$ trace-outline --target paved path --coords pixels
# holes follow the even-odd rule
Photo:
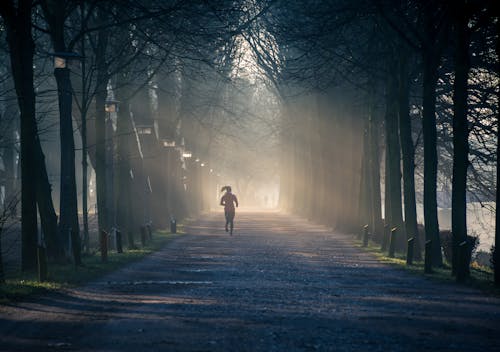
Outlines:
[[[240,213],[236,215],[236,234],[231,237],[223,231],[222,214],[206,216],[191,227],[188,235],[178,236],[161,251],[139,262],[80,289],[44,296],[33,302],[24,302],[11,307],[0,307],[0,351],[86,350],[91,351],[408,351],[498,351],[500,347],[500,299],[485,296],[477,291],[454,285],[439,284],[378,263],[372,256],[352,246],[349,237],[333,233],[324,228],[277,213]]]

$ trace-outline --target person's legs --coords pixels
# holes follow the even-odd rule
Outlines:
[[[230,229],[230,235],[232,235],[234,226],[234,219],[235,213],[233,210],[232,212],[228,212],[228,216]]]
[[[225,226],[225,231],[228,232],[228,225],[230,221],[229,216],[229,214],[227,210],[225,210],[225,217],[226,221]]]

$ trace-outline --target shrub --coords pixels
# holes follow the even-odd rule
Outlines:
[[[452,232],[449,230],[440,231],[440,238],[444,256],[445,260],[449,263],[452,263],[453,240],[452,236]],[[467,236],[467,247],[468,249],[466,253],[466,257],[467,269],[470,265],[472,257],[480,243],[479,237],[473,234]]]

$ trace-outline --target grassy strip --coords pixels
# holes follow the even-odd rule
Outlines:
[[[104,264],[101,260],[100,253],[96,252],[88,255],[84,255],[82,259],[84,265],[76,267],[71,264],[49,264],[48,271],[48,280],[44,282],[38,282],[37,274],[32,272],[16,272],[8,276],[5,284],[0,284],[0,304],[3,304],[28,298],[30,296],[69,287],[73,287],[84,284],[88,282],[103,276],[108,273],[116,270],[128,264],[141,259],[150,254],[162,248],[169,240],[175,236],[166,231],[156,231],[153,235],[152,241],[149,241],[144,248],[129,250],[124,249],[123,253],[119,254],[113,251],[108,252],[108,260]],[[177,234],[182,233],[182,229],[179,224]]]
[[[442,268],[433,268],[433,272],[429,274],[424,273],[424,261],[414,261],[412,266],[408,266],[406,263],[406,255],[402,253],[396,253],[395,257],[393,258],[388,257],[387,253],[380,250],[380,245],[371,242],[367,247],[363,247],[362,241],[356,240],[355,244],[366,251],[372,253],[379,261],[405,270],[440,282],[456,283],[456,279],[451,273],[451,267],[449,264],[445,263]],[[469,287],[479,289],[488,294],[500,296],[500,287],[495,286],[493,279],[493,272],[490,268],[478,265],[477,263],[473,262],[470,269],[470,276],[464,284]]]

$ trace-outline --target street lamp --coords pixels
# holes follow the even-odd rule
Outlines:
[[[173,148],[177,145],[176,144],[175,140],[163,139],[163,146],[166,148]]]
[[[54,57],[54,68],[57,69],[63,69],[67,68],[70,61],[75,60],[82,60],[84,57],[74,52],[56,52],[48,54]]]
[[[185,158],[190,158],[192,157],[192,153],[190,151],[186,151],[186,150],[182,152],[182,157]]]
[[[109,113],[119,112],[118,111],[118,105],[120,102],[116,100],[110,99],[105,101],[105,111]]]
[[[152,126],[148,125],[139,125],[137,126],[136,127],[137,133],[141,135],[151,135],[153,131],[153,130]]]

